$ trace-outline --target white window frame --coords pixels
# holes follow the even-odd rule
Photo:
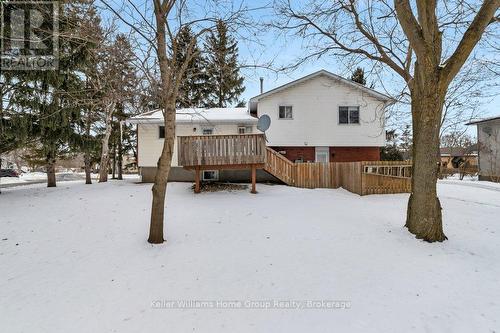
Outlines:
[[[360,106],[346,105],[342,105],[338,106],[337,114],[338,122],[339,125],[360,125]],[[347,123],[340,123],[340,108],[347,108]],[[358,111],[358,122],[356,123],[351,122],[351,118],[350,115],[351,111]]]
[[[202,180],[205,181],[218,181],[219,179],[219,171],[217,170],[203,170],[202,173]],[[214,172],[215,177],[213,178],[206,178],[205,175],[206,172]]]
[[[244,126],[238,126],[238,134],[246,134],[246,127]],[[240,131],[243,130],[243,132]]]
[[[278,119],[281,120],[293,120],[293,105],[279,105],[278,108]],[[285,108],[285,111],[285,117],[280,117],[280,108],[283,107]],[[286,108],[291,108],[290,109],[290,113],[291,117],[287,117],[287,110]]]
[[[325,158],[326,156],[326,161],[320,161],[323,163],[329,163],[330,161],[330,151],[329,147],[315,147],[315,162],[321,162],[319,161],[318,160],[318,156],[323,155]]]
[[[214,133],[214,128],[202,128],[202,134],[205,135],[213,135]],[[205,133],[205,131],[210,131],[210,133]]]

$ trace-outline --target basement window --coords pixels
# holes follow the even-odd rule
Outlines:
[[[159,126],[159,137],[160,139],[164,139],[165,137],[165,126]]]
[[[203,170],[202,179],[204,181],[216,181],[219,179],[219,175],[218,170],[205,170],[204,172]]]
[[[339,109],[339,124],[359,124],[359,106],[340,106]]]
[[[202,130],[203,135],[212,135],[214,131],[213,128],[205,128],[204,130],[203,128],[203,132]]]

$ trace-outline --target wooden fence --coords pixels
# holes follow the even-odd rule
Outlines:
[[[268,151],[265,170],[271,173],[281,180],[290,185],[302,188],[337,188],[341,187],[351,192],[361,195],[376,194],[407,193],[411,191],[411,164],[407,162],[393,161],[349,162],[315,163],[292,163],[277,153]]]
[[[354,193],[361,194],[362,190],[361,178],[362,162],[338,162],[334,163],[297,163],[296,166],[296,186],[304,188],[337,188],[342,187]]]
[[[411,192],[411,177],[412,171],[411,166],[411,162],[389,161],[378,161],[376,162],[361,162],[363,165],[363,171],[361,177],[362,189],[360,195],[377,194],[406,193]]]

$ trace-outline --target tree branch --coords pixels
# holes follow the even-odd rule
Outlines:
[[[465,62],[483,34],[487,26],[489,25],[500,5],[500,0],[485,0],[479,11],[466,31],[453,54],[444,62],[442,70],[440,74],[440,79],[447,85],[451,82]]]
[[[412,11],[411,6],[408,0],[395,0],[394,3],[397,16],[398,20],[410,43],[412,48],[415,52],[418,59],[425,59],[427,54],[427,50],[424,39],[422,34],[422,30]]]

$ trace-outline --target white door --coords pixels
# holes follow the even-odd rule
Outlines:
[[[315,147],[315,162],[326,163],[330,162],[329,161],[329,147]]]

